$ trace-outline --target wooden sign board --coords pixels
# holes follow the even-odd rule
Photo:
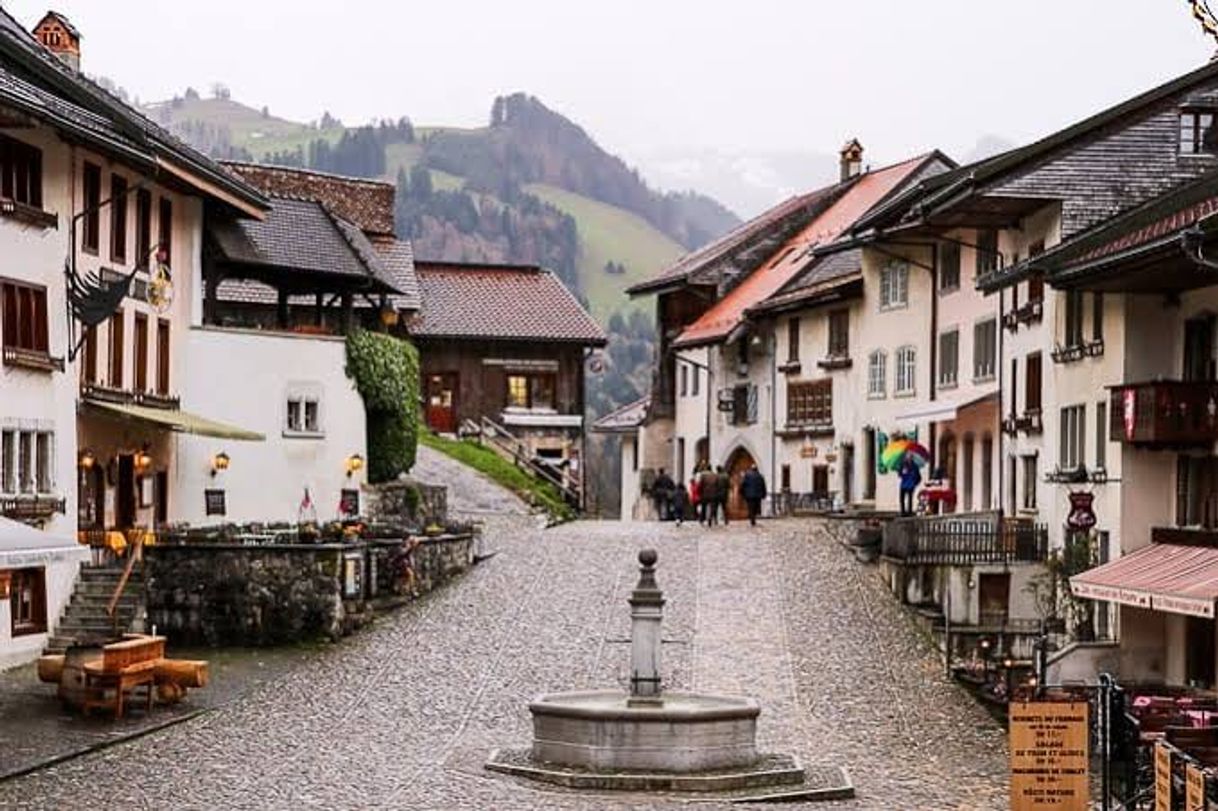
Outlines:
[[[1155,744],[1154,769],[1155,801],[1155,811],[1172,811],[1172,786],[1171,763],[1171,751],[1161,741]]]
[[[1029,702],[1010,704],[1011,811],[1038,811],[1043,808],[1058,811],[1086,811],[1090,808],[1089,792],[1088,703]]]
[[[1205,797],[1205,777],[1203,771],[1194,764],[1190,763],[1186,767],[1186,782],[1185,811],[1205,811],[1206,802]]]

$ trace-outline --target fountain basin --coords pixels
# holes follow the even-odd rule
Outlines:
[[[756,748],[756,723],[761,707],[751,698],[674,692],[666,692],[656,701],[640,702],[617,690],[562,692],[541,696],[528,705],[534,721],[533,760],[589,769],[687,773],[754,765],[759,758]]]

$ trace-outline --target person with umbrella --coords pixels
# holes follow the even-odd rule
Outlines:
[[[898,470],[900,491],[900,511],[902,516],[914,516],[915,493],[922,480],[920,470],[912,455],[906,454],[902,459]]]
[[[881,463],[884,469],[897,471],[899,477],[900,499],[900,511],[903,516],[914,515],[915,493],[922,480],[920,468],[929,462],[929,453],[924,446],[914,440],[901,436],[896,436],[884,449],[881,455]]]

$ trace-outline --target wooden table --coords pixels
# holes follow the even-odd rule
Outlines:
[[[145,712],[150,711],[153,703],[155,672],[159,660],[150,660],[129,665],[115,672],[107,671],[101,662],[86,664],[83,669],[86,690],[82,708],[86,713],[96,707],[111,707],[116,720],[122,718],[125,694],[141,686],[145,687]],[[114,691],[113,699],[107,696],[107,691]]]

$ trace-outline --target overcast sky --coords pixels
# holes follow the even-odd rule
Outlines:
[[[581,124],[605,146],[627,158],[660,148],[697,147],[743,152],[796,148],[833,153],[848,136],[859,136],[876,160],[891,160],[935,146],[961,156],[984,134],[1025,142],[1198,65],[1212,55],[1216,44],[1203,36],[1183,0],[857,0],[845,3],[820,0],[646,0],[407,0],[398,2],[285,0],[53,0],[83,33],[84,70],[107,76],[146,101],[221,81],[237,99],[285,117],[310,121],[327,109],[348,123],[408,114],[417,124],[482,124],[494,95],[524,89]],[[39,19],[49,0],[0,0],[0,4],[29,27]]]

